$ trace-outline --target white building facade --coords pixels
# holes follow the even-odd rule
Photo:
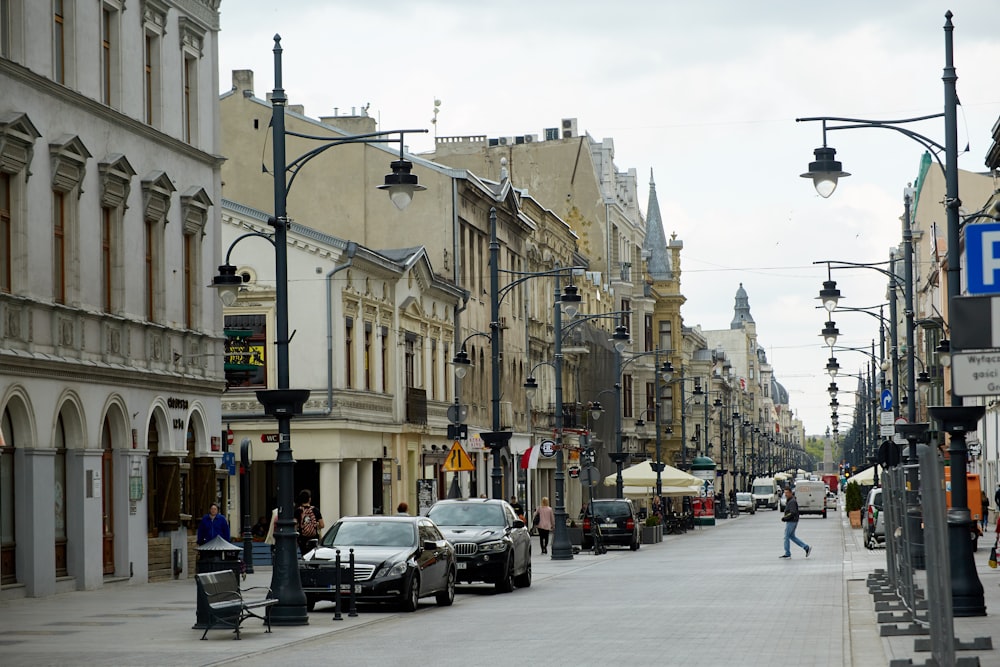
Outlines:
[[[220,161],[217,144],[217,66],[218,0],[97,0],[93,2],[2,0],[0,4],[0,243],[0,577],[0,596],[42,596],[65,590],[98,588],[114,578],[138,582],[187,574],[193,567],[193,527],[210,502],[224,499],[219,399],[224,383],[221,358],[222,305],[205,292],[219,254]]]

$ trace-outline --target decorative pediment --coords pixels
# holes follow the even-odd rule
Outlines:
[[[126,202],[130,193],[131,178],[137,174],[127,159],[124,155],[115,153],[107,156],[98,164],[99,168],[101,191],[101,203],[103,207],[112,208],[118,208]]]
[[[145,220],[149,222],[166,222],[166,217],[170,206],[171,196],[175,189],[168,176],[162,171],[154,171],[142,179],[143,204],[143,215]]]
[[[70,192],[76,187],[78,196],[84,191],[78,187],[82,182],[86,172],[86,161],[92,156],[77,135],[63,135],[50,145],[50,153],[52,169],[52,188],[59,192]]]
[[[152,28],[156,30],[161,35],[166,33],[167,14],[170,6],[163,0],[142,0],[142,16],[144,25],[147,29]]]
[[[13,174],[18,173],[27,168],[33,158],[33,147],[35,140],[41,136],[39,131],[35,127],[25,113],[12,111],[0,114],[0,171]]]
[[[205,29],[197,22],[186,16],[179,17],[179,27],[181,47],[188,49],[197,54],[199,58],[203,55],[203,48]]]
[[[181,195],[181,216],[184,234],[204,233],[204,228],[207,221],[208,211],[213,204],[203,187],[192,186]]]

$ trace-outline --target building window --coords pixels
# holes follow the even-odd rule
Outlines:
[[[158,253],[156,223],[147,219],[145,223],[145,247],[144,262],[145,294],[146,316],[148,321],[155,321],[156,305],[156,261]]]
[[[672,350],[671,322],[667,320],[659,322],[659,349],[664,350]]]
[[[66,16],[64,0],[53,0],[53,78],[57,83],[65,84],[66,34]]]
[[[631,334],[632,331],[631,326],[631,303],[629,299],[621,299],[621,305],[620,309],[622,313],[619,320],[621,325]]]
[[[197,105],[197,59],[185,55],[182,75],[183,79],[183,122],[184,140],[191,144],[196,133]]]
[[[372,390],[373,378],[374,370],[372,360],[372,323],[365,321],[364,330],[364,356],[365,388],[368,392]]]
[[[647,382],[645,389],[646,400],[645,403],[645,410],[649,412],[651,416],[655,417],[654,413],[656,401],[656,382]]]
[[[353,318],[348,317],[345,321],[345,388],[349,389],[353,387],[354,374],[353,361]]]
[[[389,335],[387,327],[381,327],[381,347],[382,369],[382,391],[388,393],[390,390],[389,379]]]
[[[644,344],[644,351],[651,351],[655,349],[654,345],[653,326],[653,318],[652,314],[644,314],[644,328],[643,332]]]
[[[101,70],[102,102],[109,106],[118,107],[120,102],[120,8],[106,2],[102,7],[101,30]]]
[[[101,234],[102,252],[101,263],[103,308],[106,313],[121,311],[124,301],[125,282],[123,277],[125,257],[123,239],[123,220],[125,205],[130,193],[132,178],[135,172],[126,158],[117,154],[114,160],[99,163],[101,208]]]
[[[194,247],[195,245],[194,234],[186,233],[183,236],[183,299],[184,321],[185,327],[189,329],[195,328],[194,312],[193,303],[195,287],[193,283],[193,277],[196,273],[194,263]]]
[[[225,347],[225,362],[224,366],[227,388],[258,388],[267,386],[266,359],[266,316],[262,314],[226,315],[224,319]]]
[[[0,292],[11,293],[11,268],[13,255],[11,247],[12,240],[11,189],[11,178],[9,174],[0,172],[0,263]]]
[[[107,207],[101,207],[101,285],[102,309],[106,312],[112,312],[112,279],[114,264],[112,248],[113,226],[113,210]]]
[[[407,333],[405,341],[404,363],[405,381],[405,388],[416,388],[416,355],[415,348],[416,340],[414,335]]]
[[[159,104],[159,67],[160,63],[159,54],[159,36],[153,33],[146,32],[144,50],[144,102],[145,122],[150,125],[154,125],[158,120],[156,110]]]
[[[64,192],[53,191],[53,272],[52,276],[53,282],[53,298],[58,303],[66,303],[66,259],[66,198]]]
[[[622,377],[622,411],[623,417],[629,418],[633,417],[634,409],[634,395],[633,376],[630,374],[624,374]]]

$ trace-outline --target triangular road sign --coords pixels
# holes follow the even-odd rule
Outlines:
[[[459,441],[455,440],[452,447],[448,453],[444,466],[444,470],[451,472],[470,471],[474,471],[475,467],[471,459],[462,447]]]

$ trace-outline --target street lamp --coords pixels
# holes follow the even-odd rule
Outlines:
[[[953,312],[955,299],[961,295],[961,257],[962,253],[959,186],[957,117],[958,99],[956,88],[957,74],[954,65],[952,11],[946,11],[944,24],[945,54],[942,80],[944,85],[944,108],[942,113],[898,120],[878,120],[832,117],[801,118],[796,121],[821,121],[823,128],[823,147],[826,148],[826,131],[831,130],[862,128],[878,128],[892,130],[912,139],[929,151],[944,172],[945,180],[944,203],[947,221],[947,248],[946,252],[948,312]],[[948,527],[953,608],[956,616],[986,615],[982,585],[977,574],[968,534],[972,518],[967,506],[967,486],[956,482],[952,500],[953,509],[948,516]],[[951,433],[949,451],[952,480],[965,480],[967,470],[967,449],[964,435],[974,415],[962,410],[963,398],[952,393],[951,406],[935,408],[934,416],[941,421],[956,424]],[[833,159],[835,151],[829,149],[826,163],[820,162],[820,152],[816,152],[817,162],[810,165],[810,174],[821,195],[829,196],[835,187],[838,178],[847,175]],[[944,145],[903,126],[913,123],[937,118],[944,119]],[[910,453],[915,452],[916,446],[911,442]],[[938,152],[944,152],[944,162],[939,156]]]
[[[224,304],[235,303],[235,293],[242,281],[229,261],[230,252],[238,242],[250,236],[260,236],[272,243],[275,250],[275,333],[277,388],[257,391],[256,396],[266,415],[275,417],[278,425],[278,447],[274,466],[278,508],[275,534],[275,549],[270,596],[278,600],[269,613],[273,625],[308,625],[306,600],[298,574],[296,533],[294,525],[294,461],[291,447],[290,420],[300,413],[309,395],[309,389],[289,389],[287,231],[291,224],[286,208],[288,193],[298,171],[313,158],[332,147],[352,143],[400,143],[399,159],[391,163],[392,172],[380,188],[387,190],[394,204],[400,208],[407,204],[413,192],[424,189],[410,172],[412,165],[403,157],[405,133],[422,132],[427,130],[410,130],[379,132],[333,139],[290,132],[285,130],[285,108],[288,101],[283,88],[280,35],[274,35],[274,89],[271,96],[272,110],[274,216],[267,221],[274,229],[273,236],[257,233],[246,234],[236,239],[227,251],[225,264],[219,267],[219,274],[213,280],[213,287],[218,288]],[[319,146],[290,161],[286,161],[286,135],[319,142]]]

